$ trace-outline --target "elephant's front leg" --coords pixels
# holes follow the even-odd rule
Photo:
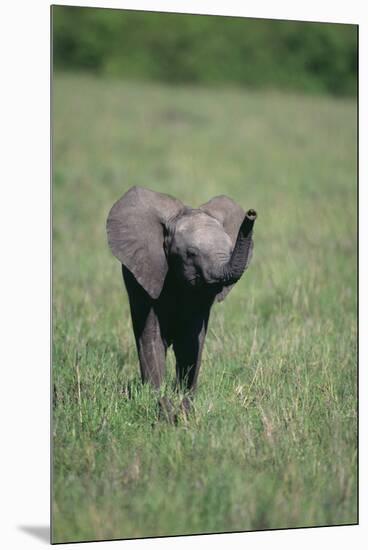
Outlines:
[[[207,330],[210,308],[202,312],[196,313],[187,317],[181,321],[174,339],[173,346],[176,358],[176,376],[177,386],[182,389],[193,392],[196,386],[201,360],[203,347]]]
[[[156,315],[152,307],[148,312],[145,323],[141,330],[136,336],[136,341],[141,373],[142,381],[151,383],[155,388],[159,388],[164,378],[165,372],[166,346],[161,336],[160,326]]]
[[[161,329],[158,316],[155,310],[154,303],[144,290],[137,282],[133,276],[127,269],[123,267],[123,275],[128,293],[130,305],[132,321],[139,361],[142,381],[151,383],[155,388],[159,388],[164,378],[166,353],[167,346],[162,337],[161,333]]]

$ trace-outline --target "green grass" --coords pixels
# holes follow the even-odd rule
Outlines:
[[[54,394],[53,433],[53,541],[57,542],[354,523],[357,519],[356,378],[356,106],[354,101],[276,93],[146,85],[57,73],[54,84],[53,267],[53,372]],[[195,207],[217,194],[226,193],[245,207],[258,209],[254,257],[249,269],[224,302],[213,307],[192,417],[175,427],[157,419],[156,399],[149,387],[141,387],[127,299],[119,265],[108,250],[105,233],[105,219],[112,203],[134,184],[171,194]],[[167,367],[169,393],[175,367],[171,351]]]

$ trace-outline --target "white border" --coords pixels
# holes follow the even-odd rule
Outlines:
[[[21,530],[19,526],[46,526],[49,521],[49,314],[49,220],[49,2],[41,0],[35,2],[19,1],[6,3],[1,10],[2,27],[1,38],[1,129],[2,143],[0,220],[1,226],[1,382],[1,506],[1,543],[4,548],[44,548],[45,543]],[[367,37],[368,19],[364,13],[364,2],[352,1],[341,3],[324,0],[303,2],[262,0],[252,3],[228,0],[185,0],[85,1],[59,3],[60,4],[230,15],[287,19],[356,23],[360,25],[360,264],[360,329],[362,335],[367,327],[367,293],[362,283],[367,277],[367,252],[363,249],[367,226],[365,216],[367,201],[367,158],[367,99]],[[368,535],[367,422],[367,401],[363,388],[368,388],[367,369],[362,368],[367,358],[367,339],[360,338],[360,381],[360,424],[361,494],[359,526],[146,540],[98,543],[99,547],[149,548],[219,547],[226,544],[238,549],[246,544],[253,548],[266,548],[278,546],[284,550],[291,548],[330,547],[337,549],[351,546],[360,549]]]

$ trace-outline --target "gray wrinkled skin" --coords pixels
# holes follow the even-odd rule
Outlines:
[[[179,217],[171,234],[166,252],[178,278],[192,286],[218,283],[215,273],[215,268],[229,261],[233,246],[230,238],[218,220],[199,210],[191,209]]]
[[[176,377],[178,386],[189,392],[195,389],[211,306],[216,301],[223,300],[250,263],[253,247],[252,233],[256,214],[252,209],[246,212],[231,199],[225,196],[216,197],[195,210],[186,206],[171,196],[139,187],[133,187],[112,206],[107,221],[108,243],[113,253],[122,264],[123,277],[128,293],[133,325],[143,382],[149,382],[158,389],[163,381],[167,348],[173,344],[176,359]],[[187,410],[189,402],[187,398],[184,405]]]

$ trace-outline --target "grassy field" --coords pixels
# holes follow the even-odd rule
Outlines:
[[[356,106],[353,100],[229,89],[179,88],[103,80],[81,75],[56,74],[54,85],[53,263],[53,455],[53,542],[57,542],[355,523],[357,519],[356,424]],[[134,184],[171,194],[195,207],[217,194],[226,193],[246,207],[258,210],[254,257],[249,269],[224,302],[213,307],[193,414],[175,427],[157,419],[156,398],[150,388],[141,386],[127,300],[119,264],[107,249],[105,219],[112,203]],[[168,393],[174,373],[174,359],[170,350],[167,367]]]

